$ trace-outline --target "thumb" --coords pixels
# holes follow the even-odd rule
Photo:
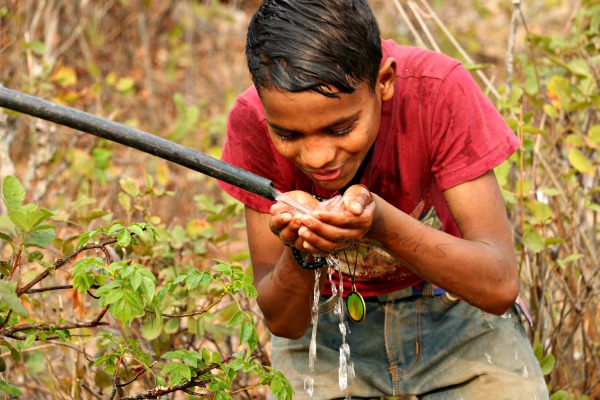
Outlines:
[[[373,201],[373,197],[368,189],[363,185],[354,185],[348,188],[344,194],[344,204],[345,208],[355,215],[359,215],[363,213],[367,206]]]

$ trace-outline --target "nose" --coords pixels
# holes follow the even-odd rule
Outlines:
[[[337,150],[336,146],[329,140],[322,136],[305,138],[300,155],[302,165],[309,169],[314,170],[326,169],[329,167],[333,167],[336,156]]]

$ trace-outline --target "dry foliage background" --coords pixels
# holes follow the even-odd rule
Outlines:
[[[552,37],[559,36],[577,42],[569,33],[577,28],[581,12],[593,2],[548,0],[523,2],[520,15],[509,1],[371,1],[385,35],[403,43],[438,49],[465,62],[523,140],[524,149],[499,171],[515,231],[517,257],[521,260],[522,292],[531,310],[535,325],[529,332],[555,398],[600,398],[599,352],[598,213],[597,143],[599,58],[578,44],[551,47]],[[258,1],[144,0],[63,1],[59,0],[5,0],[0,3],[0,85],[39,96],[147,131],[217,157],[223,142],[226,113],[237,95],[250,85],[244,58],[245,29]],[[28,193],[28,200],[58,211],[76,209],[85,201],[88,207],[113,211],[113,217],[131,220],[136,214],[124,212],[118,203],[121,179],[128,178],[141,185],[147,172],[175,196],[153,196],[142,207],[168,229],[191,220],[211,225],[193,199],[200,194],[226,202],[214,182],[196,173],[115,144],[56,125],[0,110],[0,180],[8,175],[17,175]],[[72,398],[74,383],[66,366],[74,363],[77,351],[50,348],[31,362],[14,363],[2,374],[32,398]],[[230,233],[226,241],[206,243],[206,253],[223,260],[246,249],[239,216],[231,216],[232,221],[218,226],[215,234]],[[551,80],[561,59],[568,85]],[[81,234],[82,226],[62,225],[62,237]],[[588,70],[571,75],[575,59],[583,59]],[[537,69],[528,56],[545,49]],[[575,147],[587,161],[582,167],[569,150]],[[566,107],[567,98],[583,96],[578,106]],[[0,259],[8,258],[8,248],[0,245]],[[63,307],[48,299],[43,308]],[[578,84],[580,90],[569,92],[564,87]],[[265,393],[258,391],[244,396],[257,398]],[[82,227],[91,230],[96,221]],[[589,39],[598,47],[598,37]],[[507,54],[514,54],[515,65]],[[55,301],[70,301],[59,296]]]

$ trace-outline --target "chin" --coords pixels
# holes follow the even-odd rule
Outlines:
[[[344,188],[349,182],[337,180],[335,181],[315,181],[316,184],[322,188],[332,192],[340,190]]]

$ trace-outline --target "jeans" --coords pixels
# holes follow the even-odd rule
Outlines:
[[[367,301],[367,318],[360,324],[348,323],[349,332],[346,337],[350,350],[355,373],[346,390],[340,390],[338,382],[339,350],[341,343],[338,316],[325,304],[320,308],[327,309],[319,318],[317,333],[317,356],[314,371],[311,375],[315,381],[312,399],[364,398],[369,399],[390,396],[431,400],[473,399],[477,400],[514,399],[541,400],[548,399],[548,393],[541,371],[521,322],[520,314],[514,306],[502,316],[491,315],[446,294],[436,296],[416,296],[390,301]],[[271,345],[273,366],[283,372],[292,384],[295,392],[293,399],[308,399],[304,387],[304,378],[309,375],[308,359],[311,328],[299,341],[272,336]]]

